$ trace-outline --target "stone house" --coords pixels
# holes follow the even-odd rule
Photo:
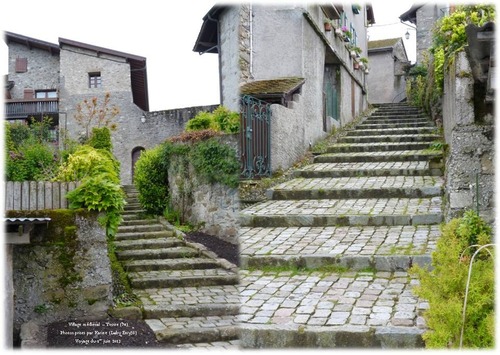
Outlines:
[[[58,140],[58,134],[62,130],[68,132],[71,138],[77,139],[84,129],[75,122],[76,105],[86,99],[97,98],[101,101],[106,93],[110,93],[111,99],[110,104],[119,107],[120,113],[115,119],[118,128],[112,133],[113,153],[121,163],[121,180],[123,184],[132,184],[133,166],[142,150],[152,148],[169,137],[181,133],[184,129],[186,122],[200,111],[213,110],[216,106],[195,107],[153,112],[149,112],[148,88],[146,58],[140,56],[61,38],[58,44],[54,44],[7,31],[4,38],[9,50],[8,71],[5,94],[5,119],[9,121],[20,120],[25,121],[31,117],[39,118],[46,115],[53,118],[54,128],[54,141]]]
[[[358,47],[362,56],[367,57],[367,43],[366,26],[374,22],[373,8],[369,5],[361,7],[345,4],[332,4],[322,5],[301,3],[272,5],[256,4],[241,4],[229,6],[215,6],[207,13],[193,50],[200,53],[215,53],[219,55],[222,103],[229,108],[245,110],[245,104],[240,101],[240,95],[249,95],[258,100],[259,110],[266,113],[266,129],[259,138],[255,123],[248,121],[249,126],[242,128],[240,147],[242,151],[242,160],[259,166],[244,167],[244,176],[267,175],[279,170],[288,168],[301,157],[318,140],[326,137],[334,127],[346,125],[368,107],[365,71],[358,69],[359,59],[351,57],[349,47]],[[245,156],[245,152],[262,151],[261,155]],[[326,28],[325,21],[333,24],[333,29]],[[256,143],[266,147],[254,147]],[[347,31],[351,38],[347,39]]]
[[[416,26],[416,44],[417,48],[416,65],[422,64],[423,61],[427,55],[427,50],[432,46],[432,30],[437,20],[442,17],[448,14],[449,9],[446,3],[440,3],[423,3],[412,5],[409,10],[399,16],[400,22],[409,22]]]
[[[401,102],[406,98],[406,89],[405,70],[410,64],[402,38],[387,39],[372,41],[368,41],[368,56],[371,72],[367,79],[368,93],[368,101],[371,103],[378,103]]]

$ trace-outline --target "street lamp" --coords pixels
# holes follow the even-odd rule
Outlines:
[[[410,36],[410,34],[408,30],[407,30],[405,34],[406,41],[407,40],[409,40]]]

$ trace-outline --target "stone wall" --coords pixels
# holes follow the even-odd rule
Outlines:
[[[192,165],[183,158],[173,155],[168,173],[168,177],[170,200],[171,206],[180,213],[183,220],[189,221],[192,225],[200,227],[200,231],[217,237],[235,244],[237,244],[236,238],[239,225],[239,204],[238,189],[229,187],[219,183],[214,184],[207,182],[205,178],[197,173]],[[234,149],[236,155],[238,151],[238,134],[233,135],[225,135],[218,138],[221,143],[227,144]]]
[[[425,58],[429,56],[428,51],[432,44],[432,31],[437,20],[444,15],[444,11],[447,6],[443,3],[427,3],[418,9],[416,13],[417,26],[416,35],[417,49],[416,64],[423,64]]]
[[[44,325],[57,321],[74,320],[93,320],[106,318],[108,309],[112,303],[112,278],[110,264],[107,252],[107,243],[104,229],[98,223],[96,214],[82,211],[62,210],[47,211],[19,212],[25,217],[48,217],[52,219],[47,226],[36,226],[31,236],[31,244],[12,246],[12,257],[13,263],[11,276],[13,280],[15,298],[14,309],[14,334],[18,335],[22,325],[28,322]],[[9,216],[13,217],[17,216],[15,211],[10,211]]]
[[[24,99],[24,89],[43,90],[57,90],[59,87],[59,54],[52,54],[48,51],[36,48],[31,48],[11,41],[9,44],[8,80],[14,81],[14,86],[11,91],[12,99]],[[28,70],[24,73],[16,73],[15,68],[16,58],[28,58]]]
[[[445,81],[443,101],[443,124],[445,140],[449,147],[446,162],[446,220],[459,216],[466,210],[471,209],[475,210],[479,207],[480,214],[488,221],[493,221],[495,216],[494,209],[494,183],[495,179],[494,164],[494,125],[492,112],[475,107],[474,102],[478,103],[478,99],[474,100],[475,92],[474,82],[468,59],[463,51],[456,56],[454,64],[445,76]]]

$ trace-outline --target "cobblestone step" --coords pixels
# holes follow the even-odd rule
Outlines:
[[[372,143],[337,143],[332,145],[327,148],[327,153],[344,153],[363,152],[386,151],[418,150],[422,150],[429,149],[431,142],[376,142]]]
[[[358,126],[359,129],[383,129],[406,128],[421,128],[430,127],[435,128],[430,125],[428,121],[417,122],[413,121],[414,120],[402,123],[398,122],[390,122],[390,120],[383,120],[378,121],[380,122],[366,121]]]
[[[177,270],[146,271],[144,272],[130,272],[128,275],[132,288],[155,288],[207,286],[224,285],[230,285],[237,284],[239,280],[238,274],[232,271],[220,268],[214,268],[212,269],[199,269]]]
[[[441,209],[442,201],[441,197],[411,199],[406,198],[354,199],[282,200],[266,201],[249,207],[240,212],[240,222],[242,226],[255,227],[304,227],[335,226],[404,225],[437,224],[442,223],[443,217]]]
[[[339,177],[379,176],[441,176],[442,172],[440,168],[431,169],[428,161],[410,161],[406,162],[380,162],[370,163],[366,162],[338,163],[321,163],[311,164],[296,170],[292,173],[297,177],[312,178]]]
[[[121,226],[125,226],[144,225],[150,225],[159,224],[159,222],[155,219],[142,219],[141,217],[137,217],[137,214],[135,218],[129,217],[125,219],[125,217],[121,225]]]
[[[148,319],[153,319],[185,317],[201,317],[214,316],[237,315],[239,310],[240,300],[238,286],[234,284],[232,285],[202,286],[198,287],[175,287],[139,289],[135,289],[134,293],[139,297],[143,304],[145,317]]]
[[[126,261],[123,263],[124,267],[127,271],[133,272],[148,271],[171,270],[201,269],[215,268],[220,266],[216,260],[208,258],[178,258],[176,259],[145,260],[136,260]]]
[[[406,272],[352,272],[339,274],[315,272],[308,273],[276,272],[251,271],[241,270],[241,277],[240,291],[242,306],[240,310],[241,327],[240,344],[243,348],[289,348],[293,347],[328,348],[420,348],[424,346],[422,335],[425,330],[425,322],[421,314],[429,307],[427,302],[414,296],[410,289],[417,284],[417,280],[412,280]]]
[[[157,259],[180,258],[199,257],[199,251],[195,249],[188,247],[181,247],[164,248],[154,249],[127,250],[116,251],[117,258],[120,260],[138,260]]]
[[[441,136],[434,134],[405,134],[401,135],[383,135],[353,136],[349,136],[343,137],[338,140],[339,143],[363,143],[386,142],[430,142],[435,141],[441,138]]]
[[[142,239],[120,240],[115,242],[116,249],[119,251],[128,250],[155,249],[176,247],[184,245],[184,242],[177,238],[171,237],[169,238],[162,238]]]
[[[145,321],[154,332],[157,339],[161,342],[167,342],[171,344],[193,343],[205,343],[234,340],[238,338],[238,324],[236,316],[210,316],[206,317],[181,317],[177,318],[169,317],[158,319],[150,319]]]
[[[267,198],[275,200],[293,200],[316,199],[338,199],[375,198],[382,196],[385,198],[412,198],[441,196],[444,182],[442,177],[428,176],[381,176],[379,177],[353,177],[331,178],[297,178],[278,185],[267,191]]]
[[[301,227],[256,228],[242,227],[239,236],[241,248],[240,255],[241,268],[246,269],[250,268],[255,269],[274,266],[278,267],[307,268],[329,267],[334,265],[352,270],[361,270],[369,268],[380,271],[398,271],[407,270],[413,265],[418,264],[422,266],[429,263],[440,233],[439,225],[419,225],[417,226],[363,226]]]
[[[349,131],[346,135],[349,136],[357,136],[380,135],[395,135],[418,134],[436,134],[436,127],[430,126],[425,126],[423,127],[418,127],[412,128],[408,127],[398,128],[374,129],[365,129],[361,128]]]
[[[442,168],[442,153],[439,151],[428,150],[412,150],[390,151],[355,152],[335,153],[330,153],[324,154],[314,157],[314,163],[331,163],[354,162],[367,162],[371,163],[384,162],[399,162],[422,161],[429,161],[431,168]]]
[[[148,239],[159,238],[170,238],[174,236],[174,234],[172,231],[162,230],[161,231],[145,232],[119,232],[115,235],[115,239],[116,241],[127,240]]]

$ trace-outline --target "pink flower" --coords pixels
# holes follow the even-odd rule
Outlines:
[[[341,30],[344,32],[347,32],[348,30],[346,26],[342,26]]]

